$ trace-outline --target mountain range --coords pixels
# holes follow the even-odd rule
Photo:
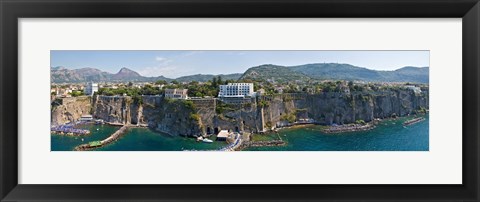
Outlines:
[[[349,80],[373,82],[404,82],[427,83],[429,82],[429,67],[414,67],[408,66],[392,71],[381,71],[373,70],[348,64],[330,63],[317,63],[294,66],[283,66],[268,64],[250,68],[244,73],[240,79],[257,79],[261,80],[272,79],[278,82],[282,82],[296,80],[308,80],[312,79],[317,80]]]
[[[124,67],[114,74],[92,68],[68,69],[64,67],[51,67],[51,80],[55,83],[76,83],[89,81],[100,82],[152,82],[160,80],[164,80],[168,82],[175,80],[182,82],[198,81],[203,82],[210,80],[215,76],[221,76],[223,80],[253,79],[254,80],[265,80],[270,79],[279,82],[283,82],[299,80],[307,81],[312,79],[317,80],[351,80],[373,82],[404,82],[429,83],[429,67],[413,67],[409,66],[391,71],[379,71],[356,66],[348,64],[330,63],[316,63],[294,66],[284,66],[268,64],[252,67],[243,73],[227,74],[216,75],[210,74],[198,74],[179,77],[175,79],[169,78],[163,76],[151,77],[145,77],[134,71]]]

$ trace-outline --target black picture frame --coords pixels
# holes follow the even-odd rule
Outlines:
[[[478,121],[479,107],[478,98],[479,94],[480,18],[480,3],[476,0],[298,0],[222,0],[122,0],[114,1],[102,0],[98,1],[88,0],[0,0],[1,27],[0,72],[1,79],[0,98],[0,195],[1,201],[311,201],[373,201],[479,201],[479,155]],[[39,18],[142,18],[165,17],[203,17],[224,18],[243,17],[248,18],[257,17],[288,18],[398,18],[462,18],[462,42],[463,54],[462,81],[463,173],[463,185],[457,185],[125,185],[26,185],[18,184],[18,94],[18,18]]]

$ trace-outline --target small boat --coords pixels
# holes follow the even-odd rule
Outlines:
[[[204,138],[202,141],[202,142],[207,143],[212,143],[213,141],[207,138]]]
[[[198,136],[200,137],[197,137],[197,142],[204,140],[202,136]]]

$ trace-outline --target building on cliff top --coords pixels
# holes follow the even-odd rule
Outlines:
[[[414,93],[418,94],[422,92],[421,88],[413,85],[406,85],[405,87],[410,90],[414,91]]]
[[[238,104],[249,103],[252,101],[252,97],[255,97],[256,95],[254,92],[254,87],[253,83],[229,83],[226,85],[220,85],[219,88],[219,94],[218,96],[223,102],[231,104]]]
[[[91,96],[96,92],[98,92],[98,84],[96,83],[90,82],[86,84],[84,94],[85,92],[85,95]]]
[[[165,96],[166,98],[179,99],[188,99],[188,89],[165,89]]]
[[[254,92],[254,87],[253,83],[229,83],[226,85],[220,85],[219,94],[218,98],[219,97],[251,97],[255,95]]]

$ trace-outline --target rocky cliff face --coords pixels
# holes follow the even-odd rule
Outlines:
[[[82,115],[91,114],[92,103],[90,97],[74,97],[68,98],[57,99],[52,102],[51,107],[51,125],[61,125],[69,122],[73,122],[79,119]]]
[[[184,100],[164,99],[163,97],[159,97],[154,99],[144,99],[143,108],[143,115],[149,127],[157,131],[173,135],[188,136],[201,135],[201,120],[197,117],[195,115],[194,107],[191,101]]]
[[[93,98],[93,115],[95,118],[102,119],[107,122],[117,124],[131,124],[131,106],[133,101],[130,97],[124,96],[126,97],[112,96],[97,96]]]
[[[265,109],[265,118],[268,125],[274,125],[278,122],[287,119],[289,115],[293,115],[295,119],[310,118],[321,124],[341,124],[352,123],[358,120],[371,121],[375,118],[383,118],[395,116],[404,116],[415,113],[422,108],[428,109],[429,105],[428,100],[428,92],[424,92],[417,94],[409,90],[390,90],[367,93],[363,92],[351,93],[326,93],[311,95],[307,94],[297,95],[280,95],[269,98],[265,98],[270,104]]]
[[[413,91],[400,89],[374,92],[335,93],[309,94],[284,94],[259,98],[256,102],[246,105],[228,106],[226,110],[219,114],[216,111],[219,101],[212,99],[206,99],[178,100],[166,99],[161,96],[144,96],[139,100],[135,100],[127,96],[97,96],[93,98],[76,98],[68,99],[61,104],[52,107],[52,124],[62,124],[69,121],[75,121],[83,114],[93,113],[94,117],[111,123],[122,124],[145,125],[154,130],[172,135],[193,136],[216,133],[220,130],[243,131],[257,133],[268,129],[281,123],[294,121],[307,118],[312,119],[321,124],[341,124],[352,123],[358,120],[371,121],[376,118],[383,118],[395,116],[404,116],[415,113],[422,108],[428,109],[428,89],[417,95]]]

